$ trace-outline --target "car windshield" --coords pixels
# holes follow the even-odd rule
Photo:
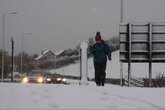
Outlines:
[[[45,75],[41,72],[30,72],[26,75],[31,76],[40,76]]]

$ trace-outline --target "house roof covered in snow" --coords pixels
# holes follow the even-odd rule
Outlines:
[[[63,53],[64,51],[64,50],[52,51],[54,50],[47,49],[43,51],[42,51],[40,55],[36,58],[35,59],[35,60],[39,60],[40,59],[44,56],[49,52],[51,52],[56,56],[57,56]]]

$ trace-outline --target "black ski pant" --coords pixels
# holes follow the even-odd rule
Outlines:
[[[106,74],[105,69],[106,71],[106,62],[104,63],[95,63],[94,61],[95,75],[95,81],[97,86],[101,86],[99,85],[104,86]]]

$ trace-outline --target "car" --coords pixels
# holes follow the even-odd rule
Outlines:
[[[41,71],[32,71],[30,72],[25,74],[22,79],[21,82],[24,83],[45,83],[45,73]]]
[[[46,74],[45,78],[46,76],[46,81],[44,82],[48,83],[59,84],[67,84],[66,80],[67,79],[62,76],[63,75],[57,74]]]

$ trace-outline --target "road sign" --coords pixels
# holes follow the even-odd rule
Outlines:
[[[131,76],[131,63],[136,62],[141,63],[145,63],[143,62],[149,63],[149,73],[150,85],[151,87],[152,71],[152,62],[165,62],[165,24],[159,23],[146,23],[148,24],[142,23],[138,23],[134,24],[128,23],[130,24],[121,24],[120,27],[119,38],[120,36],[120,61],[123,62],[128,63],[128,80],[129,84],[128,85],[130,84],[129,80]]]

